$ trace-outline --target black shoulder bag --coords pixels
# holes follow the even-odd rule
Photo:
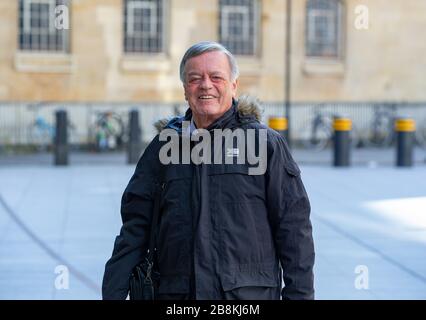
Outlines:
[[[160,198],[162,187],[157,187],[155,194],[153,210],[153,218],[150,231],[149,249],[146,253],[146,255],[143,261],[133,268],[130,278],[130,287],[129,296],[130,300],[155,300],[157,295],[160,275],[159,272],[155,271],[154,262],[155,237],[160,213]]]

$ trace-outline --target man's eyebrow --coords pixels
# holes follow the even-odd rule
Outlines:
[[[193,72],[190,72],[186,75],[190,76],[195,75],[200,75],[200,73],[195,71],[191,71]]]
[[[225,74],[223,72],[219,71],[214,71],[209,74],[214,75],[219,75],[224,76]]]

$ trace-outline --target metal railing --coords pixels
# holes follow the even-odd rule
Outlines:
[[[0,146],[38,145],[49,144],[54,136],[54,114],[56,110],[67,110],[69,122],[69,140],[72,145],[81,146],[86,146],[96,143],[97,122],[102,114],[112,112],[120,118],[124,127],[123,139],[125,140],[127,133],[129,111],[136,108],[139,113],[143,141],[148,143],[156,134],[154,122],[163,118],[171,117],[177,114],[183,114],[187,107],[184,102],[174,103],[84,103],[40,102],[36,103],[14,102],[2,102],[0,106]],[[359,146],[368,146],[374,130],[392,131],[393,125],[390,121],[397,116],[408,116],[415,120],[419,137],[423,136],[423,142],[419,139],[419,143],[426,144],[426,103],[351,102],[347,103],[335,102],[328,102],[324,103],[293,103],[291,111],[291,137],[296,143],[305,140],[316,117],[325,118],[337,115],[349,117],[352,121],[354,140],[358,141]],[[284,103],[262,103],[262,123],[267,123],[270,116],[284,116]]]
[[[323,145],[323,147],[330,146],[332,135],[332,119],[335,117],[346,117],[352,120],[352,142],[355,147],[386,147],[391,145],[395,142],[394,127],[394,120],[399,117],[408,117],[414,119],[416,123],[416,140],[417,144],[426,147],[426,102],[413,103],[369,102],[326,102],[322,103],[292,103],[290,125],[292,139],[296,146],[311,147],[316,148],[309,141],[316,129],[318,135],[324,135],[323,139],[328,139],[328,143]],[[272,105],[264,104],[264,114],[266,118],[272,115],[284,115],[283,105]]]

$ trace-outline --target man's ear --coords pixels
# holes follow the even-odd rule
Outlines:
[[[186,101],[188,101],[188,98],[187,97],[185,85],[183,85],[184,91],[184,96]]]
[[[232,84],[233,94],[232,92],[232,97],[235,98],[236,98],[237,94],[238,85],[239,83],[237,78]]]

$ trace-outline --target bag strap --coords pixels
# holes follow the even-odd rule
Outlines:
[[[156,184],[154,195],[153,212],[153,216],[151,226],[150,235],[149,246],[149,250],[147,258],[149,264],[152,265],[154,256],[155,243],[157,227],[159,219],[160,213],[160,206],[161,196],[164,184],[165,183],[160,183],[162,184]]]

